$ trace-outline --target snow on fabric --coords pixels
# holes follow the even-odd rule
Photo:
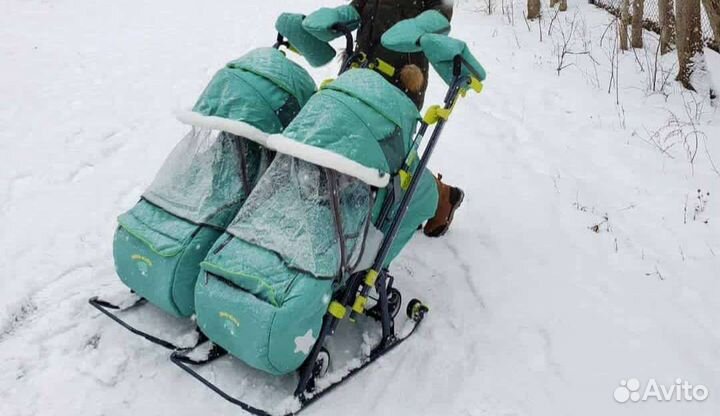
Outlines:
[[[402,92],[390,84],[378,73],[365,69],[353,69],[343,74],[312,97],[300,113],[280,136],[271,136],[268,140],[268,145],[282,152],[360,179],[373,186],[382,187],[387,185],[390,175],[399,169],[408,151],[419,115],[415,106]],[[297,144],[289,143],[287,139],[297,142]],[[321,150],[314,152],[313,148]]]
[[[321,278],[332,278],[337,276],[340,266],[340,250],[330,196],[327,171],[303,161],[286,156],[279,156],[265,173],[236,217],[228,227],[228,232],[243,240],[276,253],[292,268],[299,269]],[[370,187],[358,180],[341,174],[339,180],[340,209],[348,253],[352,253],[357,243],[361,241],[363,226],[369,218],[371,207]],[[248,258],[237,261],[247,262]]]
[[[190,316],[194,311],[194,283],[199,271],[199,264],[224,228],[236,214],[249,193],[249,188],[267,166],[267,153],[256,144],[229,133],[199,128],[193,128],[172,152],[139,203],[118,218],[119,225],[113,242],[113,255],[118,276],[131,289],[165,311],[178,316]]]
[[[221,228],[228,224],[238,211],[249,191],[243,189],[243,173],[246,168],[248,175],[257,176],[257,169],[262,162],[263,152],[257,145],[251,144],[243,148],[240,144],[241,138],[228,133],[194,127],[176,147],[163,165],[155,179],[142,197],[179,217],[198,224],[206,224]],[[245,152],[244,159],[248,161],[249,166],[243,167],[240,152]]]
[[[248,132],[247,138],[264,145],[266,135],[281,132],[295,116],[316,90],[314,82],[304,69],[290,60],[281,52],[273,48],[260,48],[251,51],[242,57],[229,63],[217,72],[196,103],[193,109],[194,117],[180,114],[180,119],[184,122],[196,125],[215,128],[226,127],[234,132]]]
[[[254,73],[270,80],[296,99],[301,107],[304,105],[314,93],[316,89],[315,84],[312,78],[306,70],[296,63],[287,58],[286,54],[274,48],[260,48],[251,51],[242,57],[227,64],[227,68],[232,69],[239,69]]]
[[[296,348],[295,339],[307,339],[307,334],[318,333],[336,280],[340,275],[341,253],[328,181],[332,179],[327,170],[286,155],[278,155],[257,184],[237,216],[227,228],[227,234],[219,239],[201,265],[202,271],[196,285],[195,303],[198,325],[209,338],[249,365],[272,374],[285,374],[299,368],[309,350]],[[339,212],[348,255],[363,242],[365,225],[371,220],[372,211],[370,187],[357,179],[346,176],[338,176]]]

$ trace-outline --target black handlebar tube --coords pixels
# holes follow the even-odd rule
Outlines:
[[[359,52],[355,51],[355,43],[353,35],[351,30],[346,26],[341,24],[336,24],[332,26],[332,30],[339,32],[345,37],[346,42],[345,53],[346,57],[343,62],[339,71],[340,75],[345,72],[351,68],[353,62],[360,56]]]
[[[453,61],[453,74],[457,79],[462,73],[462,69],[463,67],[468,70],[473,77],[480,81],[482,81],[484,77],[481,76],[467,61],[462,55],[456,55]]]
[[[346,43],[346,52],[349,56],[353,55],[354,51],[354,38],[352,34],[352,30],[346,26],[342,24],[335,24],[332,26],[332,30],[339,32],[345,37]]]
[[[347,26],[340,24],[336,24],[331,27],[331,29],[342,34],[346,41],[346,46],[345,50],[346,58],[342,64],[339,73],[342,74],[350,68],[352,64],[360,55],[359,53],[355,51],[355,43],[352,31]],[[289,48],[292,46],[282,33],[278,33],[276,41],[272,48],[278,49],[282,46]]]
[[[281,46],[289,46],[289,44],[285,38],[282,34],[278,32],[276,42],[273,46],[274,49],[278,49],[279,50]]]

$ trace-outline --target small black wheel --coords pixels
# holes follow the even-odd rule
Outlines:
[[[329,369],[331,360],[330,359],[330,355],[327,349],[323,347],[319,353],[315,362],[313,370],[313,375],[315,379],[319,379],[325,376]]]
[[[396,318],[401,308],[402,304],[402,296],[400,291],[395,288],[390,288],[388,291],[388,307],[391,318],[394,319]],[[382,316],[379,300],[374,306],[367,310],[366,314],[370,317],[381,322]]]
[[[395,288],[391,288],[388,293],[388,303],[390,314],[394,320],[394,318],[397,317],[402,305],[402,296],[400,291]]]
[[[429,308],[425,305],[418,299],[413,299],[408,303],[406,311],[408,318],[409,318],[417,322],[421,321],[429,310]]]

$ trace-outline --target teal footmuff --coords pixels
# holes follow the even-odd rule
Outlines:
[[[141,297],[173,315],[187,317],[194,313],[194,289],[200,263],[206,256],[208,251],[239,211],[253,187],[275,155],[264,146],[268,135],[281,132],[297,114],[316,90],[314,82],[305,70],[285,57],[283,53],[273,48],[260,48],[228,64],[216,74],[191,111],[177,113],[179,120],[191,126],[191,130],[176,147],[164,164],[156,178],[137,205],[119,217],[113,248],[116,270],[121,280]]]
[[[271,374],[280,375],[294,371],[304,362],[317,338],[330,301],[349,275],[370,268],[388,226],[378,220],[387,192],[383,188],[399,170],[412,146],[413,134],[419,115],[415,106],[404,94],[372,70],[354,69],[347,72],[312,97],[300,113],[282,134],[269,136],[267,146],[278,153],[222,237],[217,240],[202,264],[195,291],[196,317],[199,328],[209,339],[251,366]],[[420,224],[434,215],[438,197],[435,182],[430,172],[422,172],[420,190],[410,206],[386,263],[390,263],[400,252]]]
[[[268,154],[257,146],[240,146],[245,140],[228,133],[218,133],[206,129],[194,128],[170,155],[160,172],[139,203],[118,218],[119,225],[114,242],[114,258],[117,272],[122,281],[140,296],[173,315],[188,316],[194,312],[193,289],[199,265],[212,245],[241,206],[249,192],[244,182],[253,182],[267,164]]]

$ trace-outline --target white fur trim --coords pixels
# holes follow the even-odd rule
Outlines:
[[[193,126],[228,132],[253,141],[263,146],[267,146],[267,142],[268,134],[253,126],[245,122],[214,116],[208,116],[192,111],[182,110],[174,112],[176,117],[180,122]]]
[[[267,147],[280,153],[289,155],[317,165],[332,169],[344,174],[357,178],[370,185],[381,188],[385,187],[389,184],[390,175],[386,173],[381,174],[379,170],[367,167],[353,160],[329,150],[308,145],[286,137],[280,134],[274,134],[267,137]]]

